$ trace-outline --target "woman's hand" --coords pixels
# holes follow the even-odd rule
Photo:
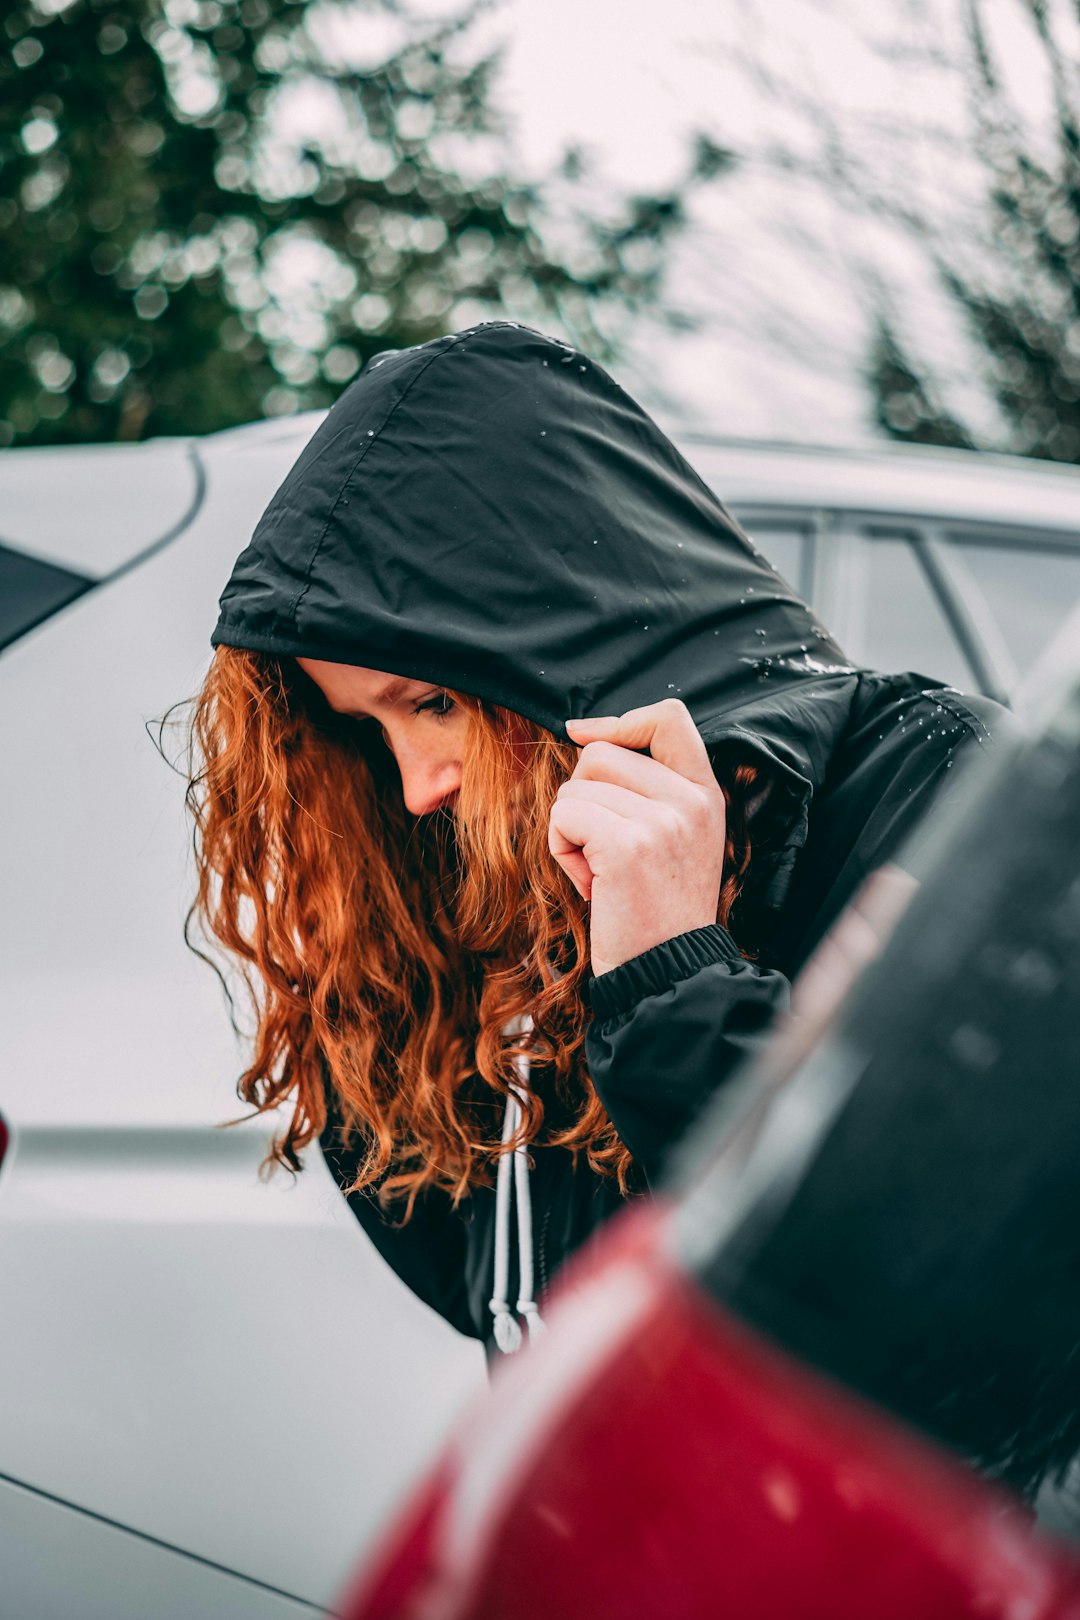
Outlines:
[[[615,717],[567,722],[567,730],[583,750],[572,778],[560,788],[550,815],[548,847],[590,907],[590,939],[593,974],[598,976],[675,935],[715,922],[723,873],[726,821],[725,800],[689,711],[680,700],[668,699]]]

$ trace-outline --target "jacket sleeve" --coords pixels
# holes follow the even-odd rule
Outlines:
[[[651,1182],[661,1173],[668,1154],[712,1095],[744,1058],[759,1051],[768,1037],[774,1016],[789,1006],[790,983],[779,971],[760,969],[744,959],[724,927],[714,924],[669,939],[590,982],[592,1021],[587,1034],[586,1055],[592,1081],[618,1133]]]
[[[448,1195],[435,1188],[418,1197],[411,1217],[405,1225],[394,1224],[397,1217],[381,1208],[376,1187],[346,1194],[351,1210],[384,1260],[416,1295],[466,1336],[481,1337],[469,1309],[466,1282],[466,1235],[463,1215],[452,1206]],[[343,1194],[356,1175],[357,1149],[343,1145],[340,1118],[331,1107],[319,1142],[331,1173]]]

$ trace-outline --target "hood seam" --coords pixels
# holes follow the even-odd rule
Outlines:
[[[472,333],[465,332],[449,335],[445,347],[432,354],[411,379],[386,415],[379,428],[370,434],[344,478],[330,506],[325,524],[311,555],[305,575],[304,583],[293,605],[290,616],[294,632],[300,636],[298,615],[304,599],[311,585],[314,568],[345,490],[349,485],[361,463],[379,439],[415,387],[434,363]]]

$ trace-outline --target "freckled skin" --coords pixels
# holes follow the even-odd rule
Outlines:
[[[405,806],[416,817],[453,804],[461,785],[461,763],[467,720],[465,713],[453,705],[443,714],[439,709],[446,700],[441,688],[422,681],[402,681],[401,690],[388,701],[382,694],[386,686],[398,678],[382,671],[302,657],[296,661],[320,689],[332,709],[340,713],[376,720],[399,768]]]

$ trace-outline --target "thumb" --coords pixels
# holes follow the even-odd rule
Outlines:
[[[552,852],[557,863],[566,874],[581,898],[587,902],[591,900],[591,894],[593,875],[584,854],[578,849],[558,854]]]

